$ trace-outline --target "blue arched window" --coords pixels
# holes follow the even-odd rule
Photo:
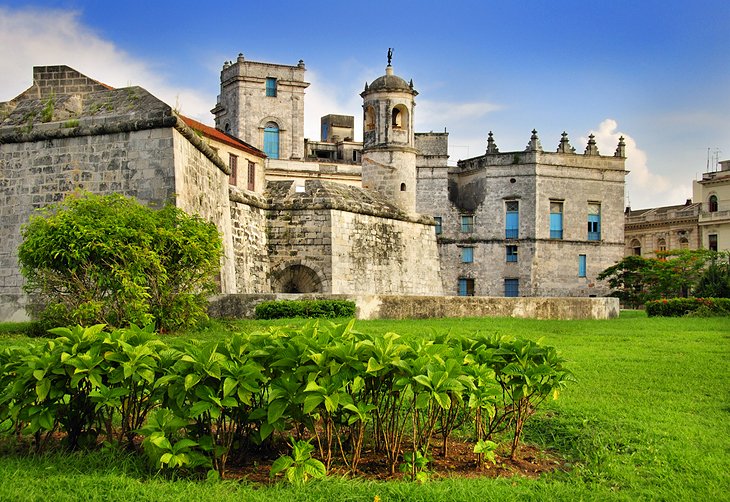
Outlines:
[[[265,127],[264,132],[264,153],[270,158],[275,159],[279,159],[279,128],[277,124],[273,122],[268,122]]]

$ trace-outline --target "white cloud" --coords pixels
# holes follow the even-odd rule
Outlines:
[[[362,140],[361,110],[362,100],[357,92],[344,93],[348,86],[340,85],[334,85],[321,79],[320,75],[316,72],[308,70],[305,78],[311,83],[305,92],[305,116],[304,133],[305,137],[314,140],[320,140],[320,117],[330,114],[351,115],[355,117],[354,123],[355,127],[355,139]]]
[[[15,10],[0,6],[0,47],[4,48],[0,63],[0,102],[11,99],[29,87],[32,82],[32,66],[67,65],[94,79],[115,87],[140,85],[171,106],[177,106],[185,114],[207,123],[212,123],[212,117],[209,111],[215,103],[215,96],[206,96],[195,90],[178,87],[162,78],[151,64],[132,56],[101,37],[81,22],[79,13],[74,11],[29,9]]]
[[[626,191],[627,199],[626,204],[636,209],[684,203],[685,199],[691,197],[691,184],[686,180],[686,176],[679,175],[675,178],[668,176],[657,174],[649,168],[647,154],[637,146],[636,142],[629,134],[619,131],[617,122],[612,119],[605,119],[596,130],[590,131],[595,137],[599,151],[602,155],[611,155],[615,150],[622,135],[626,144],[626,169],[631,172],[626,176]],[[586,144],[589,138],[581,138],[581,143]]]

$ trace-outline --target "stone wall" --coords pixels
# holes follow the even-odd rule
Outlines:
[[[269,277],[270,273],[270,265],[268,253],[268,241],[266,224],[267,220],[264,200],[231,187],[230,192],[230,217],[232,225],[232,251],[236,276],[235,290],[240,293],[268,293],[270,289]]]
[[[442,293],[438,252],[433,226],[429,224],[391,219],[342,211],[332,211],[332,293],[376,294],[437,295]]]
[[[333,299],[354,301],[357,306],[356,318],[361,319],[407,319],[477,317],[505,317],[572,320],[581,319],[613,319],[619,316],[619,302],[617,298],[507,298],[479,297],[380,295],[294,295],[278,294],[262,295],[221,295],[211,299],[209,310],[210,317],[230,319],[255,317],[255,306],[263,301],[307,299]]]
[[[317,292],[332,292],[332,235],[331,212],[326,209],[275,209],[270,212],[268,223],[268,244],[271,273],[270,285],[273,291],[289,292],[292,285],[288,285],[287,279],[292,270],[305,270],[316,276],[313,286]],[[307,292],[313,288],[307,287],[304,291],[301,284],[293,284],[298,288],[297,292]]]
[[[10,312],[22,310],[22,279],[17,261],[17,249],[21,242],[20,227],[27,222],[33,210],[61,200],[68,194],[78,190],[100,193],[116,192],[135,197],[146,203],[162,204],[174,195],[173,144],[172,128],[99,135],[50,139],[33,142],[0,144],[0,194],[2,201],[0,208],[0,295],[4,296],[5,319],[18,317]]]
[[[268,224],[268,242],[273,290],[281,292],[372,293],[441,294],[438,253],[431,219],[407,215],[378,195],[362,189],[331,182],[309,180],[304,183],[296,182],[270,182],[266,193],[271,205]]]
[[[228,293],[236,292],[236,280],[230,205],[229,204],[228,174],[223,171],[175,128],[173,134],[174,143],[175,191],[175,205],[189,214],[197,215],[205,220],[215,224],[222,240],[224,255],[221,259],[220,282],[221,292]]]

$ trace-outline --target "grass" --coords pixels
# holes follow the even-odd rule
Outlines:
[[[623,312],[620,319],[607,321],[547,321],[508,319],[451,319],[357,322],[357,329],[374,333],[393,331],[406,336],[428,336],[432,333],[485,331],[541,338],[559,348],[579,380],[554,401],[545,404],[526,429],[526,441],[556,451],[568,461],[568,469],[535,479],[445,479],[425,484],[334,479],[311,483],[300,491],[282,484],[263,488],[235,480],[215,483],[186,479],[168,480],[151,473],[139,459],[113,451],[35,456],[0,453],[0,500],[224,500],[376,500],[480,500],[728,500],[730,491],[730,323],[727,318],[647,318],[640,312]],[[280,324],[299,324],[301,320],[214,322],[187,336],[204,339],[224,337],[232,330],[250,331]],[[23,328],[0,325],[0,346],[34,341],[22,335]]]

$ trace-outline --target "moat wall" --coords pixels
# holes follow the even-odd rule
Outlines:
[[[209,310],[210,317],[231,319],[240,318],[253,318],[256,305],[264,301],[277,300],[319,299],[353,300],[357,306],[356,318],[361,319],[409,319],[460,317],[505,317],[572,320],[581,319],[610,319],[617,318],[619,314],[619,302],[617,298],[584,298],[570,297],[552,298],[530,297],[510,298],[490,297],[425,296],[389,295],[257,294],[218,295],[211,299]]]

